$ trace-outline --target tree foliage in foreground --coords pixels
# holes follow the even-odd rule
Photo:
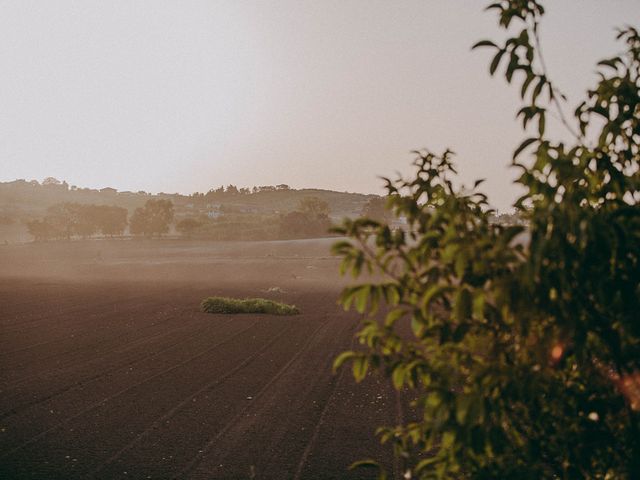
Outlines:
[[[625,53],[598,63],[599,80],[570,118],[561,111],[565,100],[547,75],[539,47],[538,26],[544,8],[535,0],[503,0],[488,7],[498,13],[500,27],[515,33],[502,44],[482,40],[476,46],[494,49],[490,74],[503,70],[508,83],[519,83],[524,106],[519,112],[525,132],[536,131],[515,150],[513,165],[521,171],[518,182],[526,191],[514,206],[522,209],[530,227],[496,225],[477,181],[473,188],[456,188],[452,153],[417,152],[415,178],[387,182],[388,202],[394,215],[407,217],[408,230],[393,230],[383,222],[363,218],[346,222],[337,231],[350,238],[333,247],[343,257],[342,270],[358,277],[365,272],[373,272],[375,281],[345,288],[340,302],[366,315],[358,335],[362,349],[344,353],[336,359],[336,367],[350,361],[356,380],[362,380],[371,369],[386,372],[397,389],[407,389],[415,399],[417,420],[379,429],[381,441],[390,443],[403,463],[403,478],[545,479],[615,479],[640,477],[640,148],[640,35],[630,26],[617,34]],[[573,138],[570,142],[552,141],[545,128],[548,115],[556,115]]]

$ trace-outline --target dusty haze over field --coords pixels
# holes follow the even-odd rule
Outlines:
[[[0,137],[1,181],[54,176],[80,186],[187,193],[222,184],[248,185],[286,183],[294,186],[380,193],[378,176],[408,169],[410,149],[428,146],[437,150],[449,146],[459,153],[462,176],[468,182],[478,177],[489,177],[487,188],[495,205],[506,209],[517,192],[510,182],[513,175],[505,166],[521,134],[513,119],[518,104],[516,92],[505,94],[501,80],[491,80],[487,74],[488,52],[470,52],[470,46],[480,38],[497,37],[493,15],[482,15],[483,1],[237,1],[43,1],[11,0],[0,3]],[[619,51],[613,40],[615,26],[640,21],[640,6],[636,0],[598,1],[551,1],[541,32],[548,65],[558,84],[574,102],[593,81],[594,61]]]

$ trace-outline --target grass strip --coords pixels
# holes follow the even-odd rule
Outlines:
[[[276,315],[293,315],[301,313],[296,306],[261,298],[254,298],[238,299],[227,297],[208,297],[202,301],[201,306],[202,311],[207,313],[230,314],[243,314],[252,313]]]

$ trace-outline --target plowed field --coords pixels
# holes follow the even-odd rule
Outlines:
[[[379,379],[371,378],[357,386],[347,371],[331,374],[332,358],[351,345],[358,318],[335,305],[341,285],[337,275],[337,260],[328,254],[329,241],[268,242],[231,244],[165,241],[90,241],[0,247],[0,479],[74,479],[78,478],[291,479],[363,478],[363,472],[347,472],[346,467],[354,460],[372,456],[385,459],[392,473],[395,467],[373,436],[376,425],[396,423],[403,414],[397,395]],[[298,305],[303,314],[290,317],[255,315],[216,316],[198,311],[202,298],[211,295],[260,296]]]

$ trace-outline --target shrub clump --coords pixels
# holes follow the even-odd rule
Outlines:
[[[236,299],[227,297],[209,297],[201,302],[202,311],[209,313],[234,314],[247,313],[253,313],[277,315],[293,315],[301,313],[296,306],[261,298]]]

